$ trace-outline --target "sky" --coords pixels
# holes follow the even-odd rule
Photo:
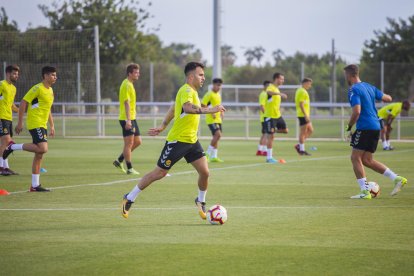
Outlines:
[[[414,0],[290,0],[286,1],[274,0],[221,0],[221,34],[222,44],[231,45],[238,58],[236,64],[245,64],[244,51],[255,46],[262,46],[266,51],[262,63],[266,61],[272,62],[271,53],[280,48],[286,55],[292,55],[297,52],[321,55],[331,51],[333,38],[335,42],[336,52],[348,62],[357,62],[361,56],[365,41],[375,37],[374,30],[385,30],[389,25],[386,19],[388,17],[396,19],[400,18],[405,20],[410,16],[414,15]],[[147,21],[147,25],[150,30],[159,27],[159,30],[154,32],[166,46],[172,43],[189,43],[200,49],[205,59],[211,64],[213,57],[213,0],[151,0],[152,4],[148,10],[153,17]],[[15,20],[21,30],[25,30],[29,24],[33,27],[50,25],[37,6],[41,4],[51,5],[54,0],[0,0],[0,6],[4,7],[10,20]],[[140,0],[140,3],[147,7],[148,0]]]

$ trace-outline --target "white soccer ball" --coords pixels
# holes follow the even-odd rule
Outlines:
[[[226,209],[222,206],[217,204],[218,205],[213,205],[207,212],[207,218],[210,223],[211,224],[216,225],[220,225],[224,224],[227,220],[227,213]]]
[[[371,194],[372,198],[378,197],[380,194],[381,190],[379,185],[377,184],[379,183],[373,182],[368,182],[369,188],[369,190]]]

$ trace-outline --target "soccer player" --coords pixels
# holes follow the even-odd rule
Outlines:
[[[394,103],[390,104],[383,107],[378,111],[378,116],[382,122],[381,122],[383,127],[381,130],[380,134],[382,142],[383,150],[392,150],[395,148],[391,146],[390,141],[390,134],[392,130],[392,129],[391,125],[396,116],[401,113],[402,109],[406,110],[404,111],[409,111],[411,105],[409,101],[407,100],[402,101],[404,102]]]
[[[350,197],[352,198],[371,199],[371,196],[364,166],[365,166],[391,179],[394,184],[394,188],[390,195],[396,195],[407,182],[406,178],[397,175],[383,164],[373,159],[373,154],[375,153],[379,139],[380,131],[380,124],[375,106],[375,100],[381,100],[389,103],[392,99],[390,95],[385,94],[375,87],[367,83],[361,81],[359,77],[359,69],[357,65],[350,64],[344,68],[346,80],[350,86],[348,93],[348,98],[352,109],[352,113],[348,123],[347,130],[349,133],[356,122],[356,130],[351,136],[351,140],[350,144],[353,148],[351,158],[353,168],[356,178],[361,190],[360,194]]]
[[[15,84],[19,77],[20,68],[16,65],[8,65],[6,68],[6,79],[0,82],[0,153],[2,153],[7,146],[12,140],[13,133],[12,120],[12,111],[18,112],[18,109],[14,103],[16,93],[16,89]],[[0,175],[6,176],[19,174],[9,168],[8,159],[4,159],[0,155]]]
[[[278,161],[273,158],[273,154],[272,150],[274,137],[274,132],[288,134],[288,129],[284,120],[281,114],[280,108],[281,98],[287,99],[287,95],[280,92],[278,87],[284,83],[284,75],[278,72],[273,75],[273,83],[269,84],[266,90],[267,96],[266,106],[265,107],[264,120],[266,128],[267,148],[267,156],[266,163],[277,163]]]
[[[140,73],[140,68],[138,64],[129,64],[126,71],[127,77],[121,84],[119,94],[119,121],[121,126],[124,139],[124,144],[123,151],[119,157],[112,164],[126,174],[138,175],[141,174],[132,167],[131,157],[132,153],[137,147],[141,145],[142,141],[139,128],[136,119],[136,92],[133,83],[139,79]],[[127,171],[123,166],[124,159],[127,167]]]
[[[173,125],[168,133],[167,140],[159,158],[157,165],[154,170],[143,176],[137,185],[128,193],[124,195],[122,206],[122,217],[128,218],[130,208],[141,191],[148,187],[153,182],[165,177],[174,164],[184,157],[196,170],[198,174],[198,187],[199,191],[195,201],[199,214],[202,219],[206,219],[205,201],[208,184],[209,171],[207,160],[204,155],[203,149],[198,140],[197,134],[200,118],[200,114],[210,114],[220,112],[224,112],[225,108],[221,105],[210,107],[201,107],[197,90],[202,87],[205,80],[204,69],[204,65],[197,62],[190,62],[185,67],[184,71],[186,78],[186,82],[178,91],[176,97],[175,104],[170,107],[162,123],[159,127],[150,129],[148,134],[155,136],[162,132],[168,125],[170,121],[174,118]]]
[[[267,95],[266,90],[268,86],[271,82],[267,80],[263,82],[263,90],[260,92],[259,97],[259,109],[261,128],[261,137],[259,141],[258,149],[256,153],[256,156],[267,156],[267,146],[266,133],[265,129],[266,129],[264,121],[264,117],[265,107],[267,99]]]
[[[27,108],[27,119],[26,121],[27,127],[32,137],[33,143],[15,144],[12,140],[2,154],[5,160],[14,150],[22,150],[35,153],[32,165],[32,182],[29,192],[49,192],[50,190],[41,186],[40,181],[40,169],[43,156],[48,150],[47,135],[48,137],[47,122],[49,122],[50,130],[50,136],[53,137],[55,133],[53,117],[52,118],[51,108],[54,100],[54,96],[52,86],[57,80],[56,67],[46,66],[42,68],[42,81],[31,88],[26,94],[20,104],[18,114],[18,123],[15,129],[16,133],[19,134],[23,131],[23,118]]]
[[[206,122],[213,136],[209,146],[206,152],[206,157],[209,162],[223,162],[223,160],[218,157],[218,143],[222,135],[222,126],[223,112],[216,112],[218,113],[206,114]],[[222,99],[220,94],[223,81],[219,77],[212,80],[213,85],[212,90],[207,92],[204,96],[201,102],[201,107],[209,107],[214,106],[221,105]]]
[[[297,115],[299,121],[300,127],[299,140],[299,144],[295,144],[295,148],[299,155],[305,155],[309,156],[310,155],[305,149],[305,140],[310,137],[313,132],[313,127],[310,118],[310,100],[308,92],[312,85],[312,79],[308,78],[304,78],[302,81],[302,86],[296,90],[295,96],[295,100]]]

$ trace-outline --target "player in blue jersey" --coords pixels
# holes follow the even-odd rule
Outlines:
[[[351,64],[344,68],[346,79],[350,87],[348,94],[349,101],[352,108],[352,113],[348,123],[347,130],[351,133],[352,126],[356,123],[356,130],[351,136],[351,143],[352,149],[351,159],[354,172],[361,190],[360,194],[350,197],[354,198],[371,199],[368,183],[365,172],[365,166],[391,179],[394,183],[394,188],[390,195],[396,195],[407,182],[406,178],[397,175],[383,164],[373,159],[373,155],[376,150],[378,144],[381,128],[375,105],[375,100],[387,102],[393,101],[391,97],[370,84],[361,81],[359,77],[359,69],[357,65]]]

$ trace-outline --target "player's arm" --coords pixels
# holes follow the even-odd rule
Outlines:
[[[388,114],[388,116],[386,120],[385,119],[385,124],[389,127],[390,127],[395,117],[391,114]]]
[[[51,113],[50,111],[48,120],[50,128],[50,133],[48,134],[52,137],[54,137],[55,133],[54,122],[52,114],[52,111]]]
[[[225,109],[222,105],[218,105],[213,107],[204,107],[192,104],[193,103],[187,102],[183,104],[183,109],[185,113],[190,114],[210,114],[219,112],[223,112],[226,110]]]
[[[305,102],[303,101],[302,100],[299,104],[299,106],[304,115],[306,122],[309,122],[310,121],[309,116],[309,114],[306,114],[305,108],[304,106]]]
[[[361,112],[361,105],[357,104],[352,107],[352,113],[347,126],[347,131],[351,131],[353,125],[355,124],[359,117]]]
[[[148,133],[150,136],[154,136],[158,135],[167,127],[170,122],[174,117],[175,108],[175,104],[173,103],[170,107],[166,114],[164,119],[159,127],[149,129]]]
[[[283,99],[287,99],[287,94],[279,92],[267,91],[265,92],[270,96],[276,95],[280,95]]]
[[[19,109],[13,102],[12,107],[12,111],[17,113],[19,110]]]
[[[132,128],[131,118],[130,113],[130,103],[129,99],[128,99],[124,101],[124,104],[126,116],[126,120],[125,129],[128,130]]]
[[[23,120],[24,114],[28,105],[28,103],[23,99],[20,103],[18,111],[18,122],[16,128],[15,126],[15,131],[18,135],[19,134],[22,132],[23,128]]]
[[[389,95],[384,93],[381,99],[383,102],[391,102],[392,101],[392,97]]]

